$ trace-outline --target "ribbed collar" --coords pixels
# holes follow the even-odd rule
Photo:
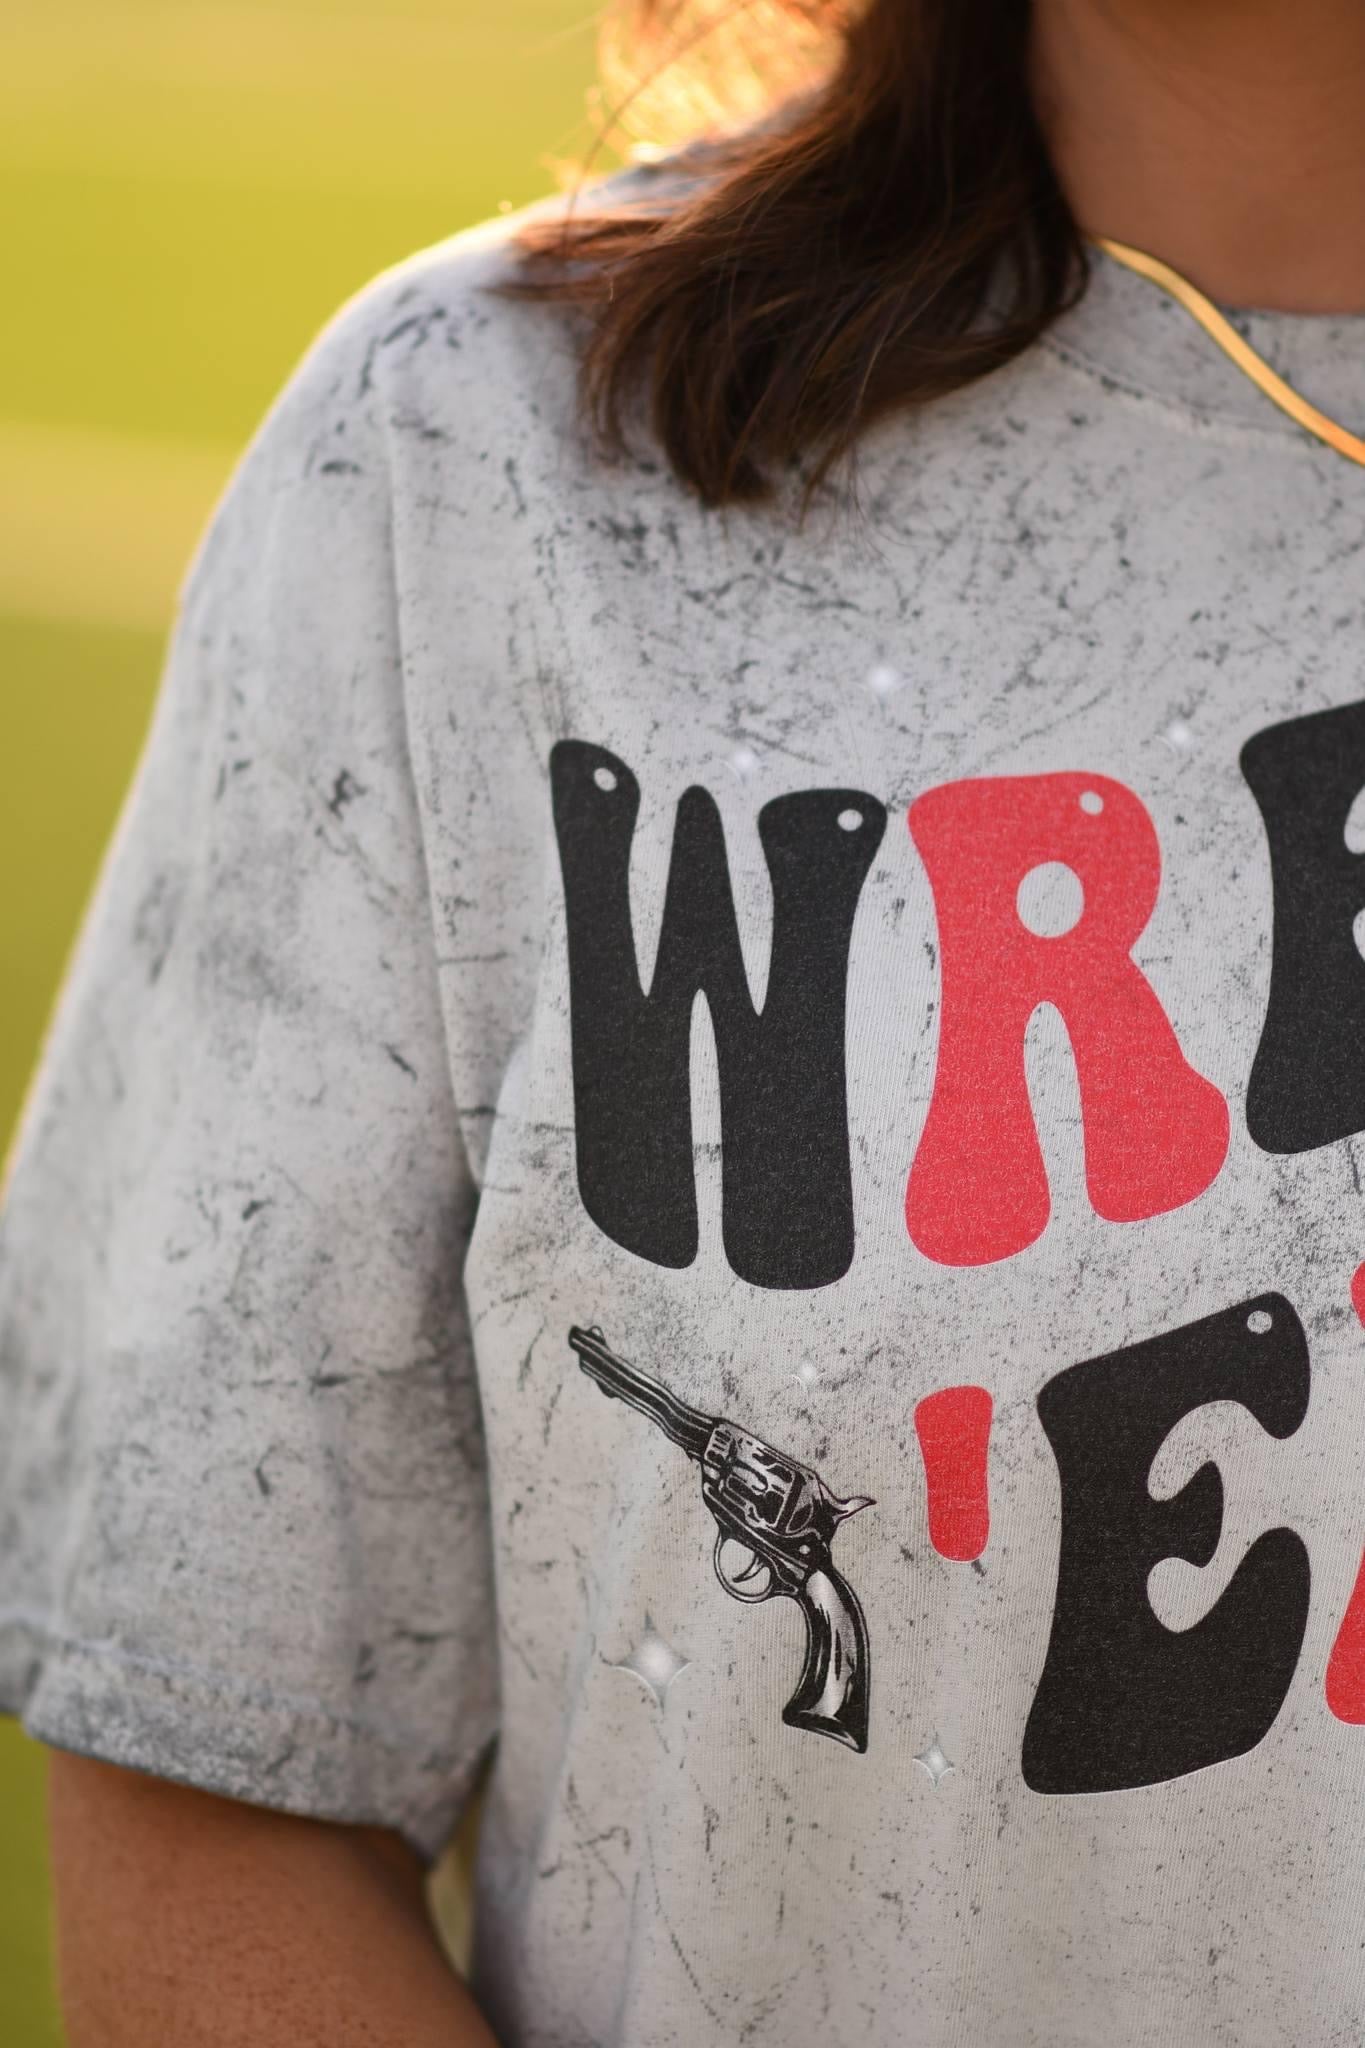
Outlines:
[[[1080,305],[1054,325],[1043,345],[1101,377],[1203,419],[1226,419],[1303,439],[1307,438],[1232,362],[1183,307],[1158,288],[1101,251],[1094,250],[1090,283]],[[1288,313],[1222,306],[1223,313],[1273,368],[1307,399],[1357,433],[1365,434],[1365,314],[1344,316]]]

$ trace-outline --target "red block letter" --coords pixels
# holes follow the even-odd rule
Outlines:
[[[1133,1221],[1176,1208],[1198,1196],[1216,1178],[1226,1156],[1230,1121],[1222,1094],[1188,1064],[1152,988],[1130,956],[1157,900],[1161,853],[1151,820],[1137,796],[1112,779],[1073,773],[961,781],[929,790],[911,806],[908,823],[933,887],[940,939],[942,1003],[938,1062],[930,1111],[909,1180],[906,1213],[910,1237],[925,1255],[948,1265],[976,1265],[1010,1257],[1040,1237],[1050,1216],[1050,1194],[1027,1089],[1023,1035],[1034,1011],[1041,1003],[1055,1004],[1067,1028],[1076,1064],[1082,1106],[1087,1186],[1094,1209],[1108,1221]],[[1027,930],[1016,909],[1020,883],[1033,868],[1063,862],[1081,880],[1085,909],[1071,931],[1042,938]]]

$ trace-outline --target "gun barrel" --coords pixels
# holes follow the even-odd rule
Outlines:
[[[699,1462],[717,1420],[679,1400],[660,1380],[610,1350],[600,1329],[573,1327],[569,1333],[569,1343],[578,1355],[583,1370],[610,1396],[622,1399],[651,1418],[669,1439]]]

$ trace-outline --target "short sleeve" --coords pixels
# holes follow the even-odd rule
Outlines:
[[[407,745],[383,432],[366,333],[377,316],[358,301],[319,340],[265,422],[229,486],[185,583],[150,730],[71,957],[8,1164],[0,1220],[0,1705],[43,1742],[285,1811],[399,1829],[429,1862],[449,1837],[497,1722],[486,1468],[460,1274],[475,1202],[451,1089],[436,980],[429,886]]]

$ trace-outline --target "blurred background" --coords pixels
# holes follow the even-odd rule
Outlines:
[[[0,1154],[6,1148],[68,948],[146,726],[178,579],[234,456],[321,322],[373,272],[469,223],[553,189],[552,165],[586,147],[585,93],[594,74],[591,0],[0,0],[0,199],[8,312],[0,327],[0,1074]],[[42,1751],[0,1718],[0,2041],[8,2048],[55,2048],[61,2039],[52,1992],[42,1831]]]

